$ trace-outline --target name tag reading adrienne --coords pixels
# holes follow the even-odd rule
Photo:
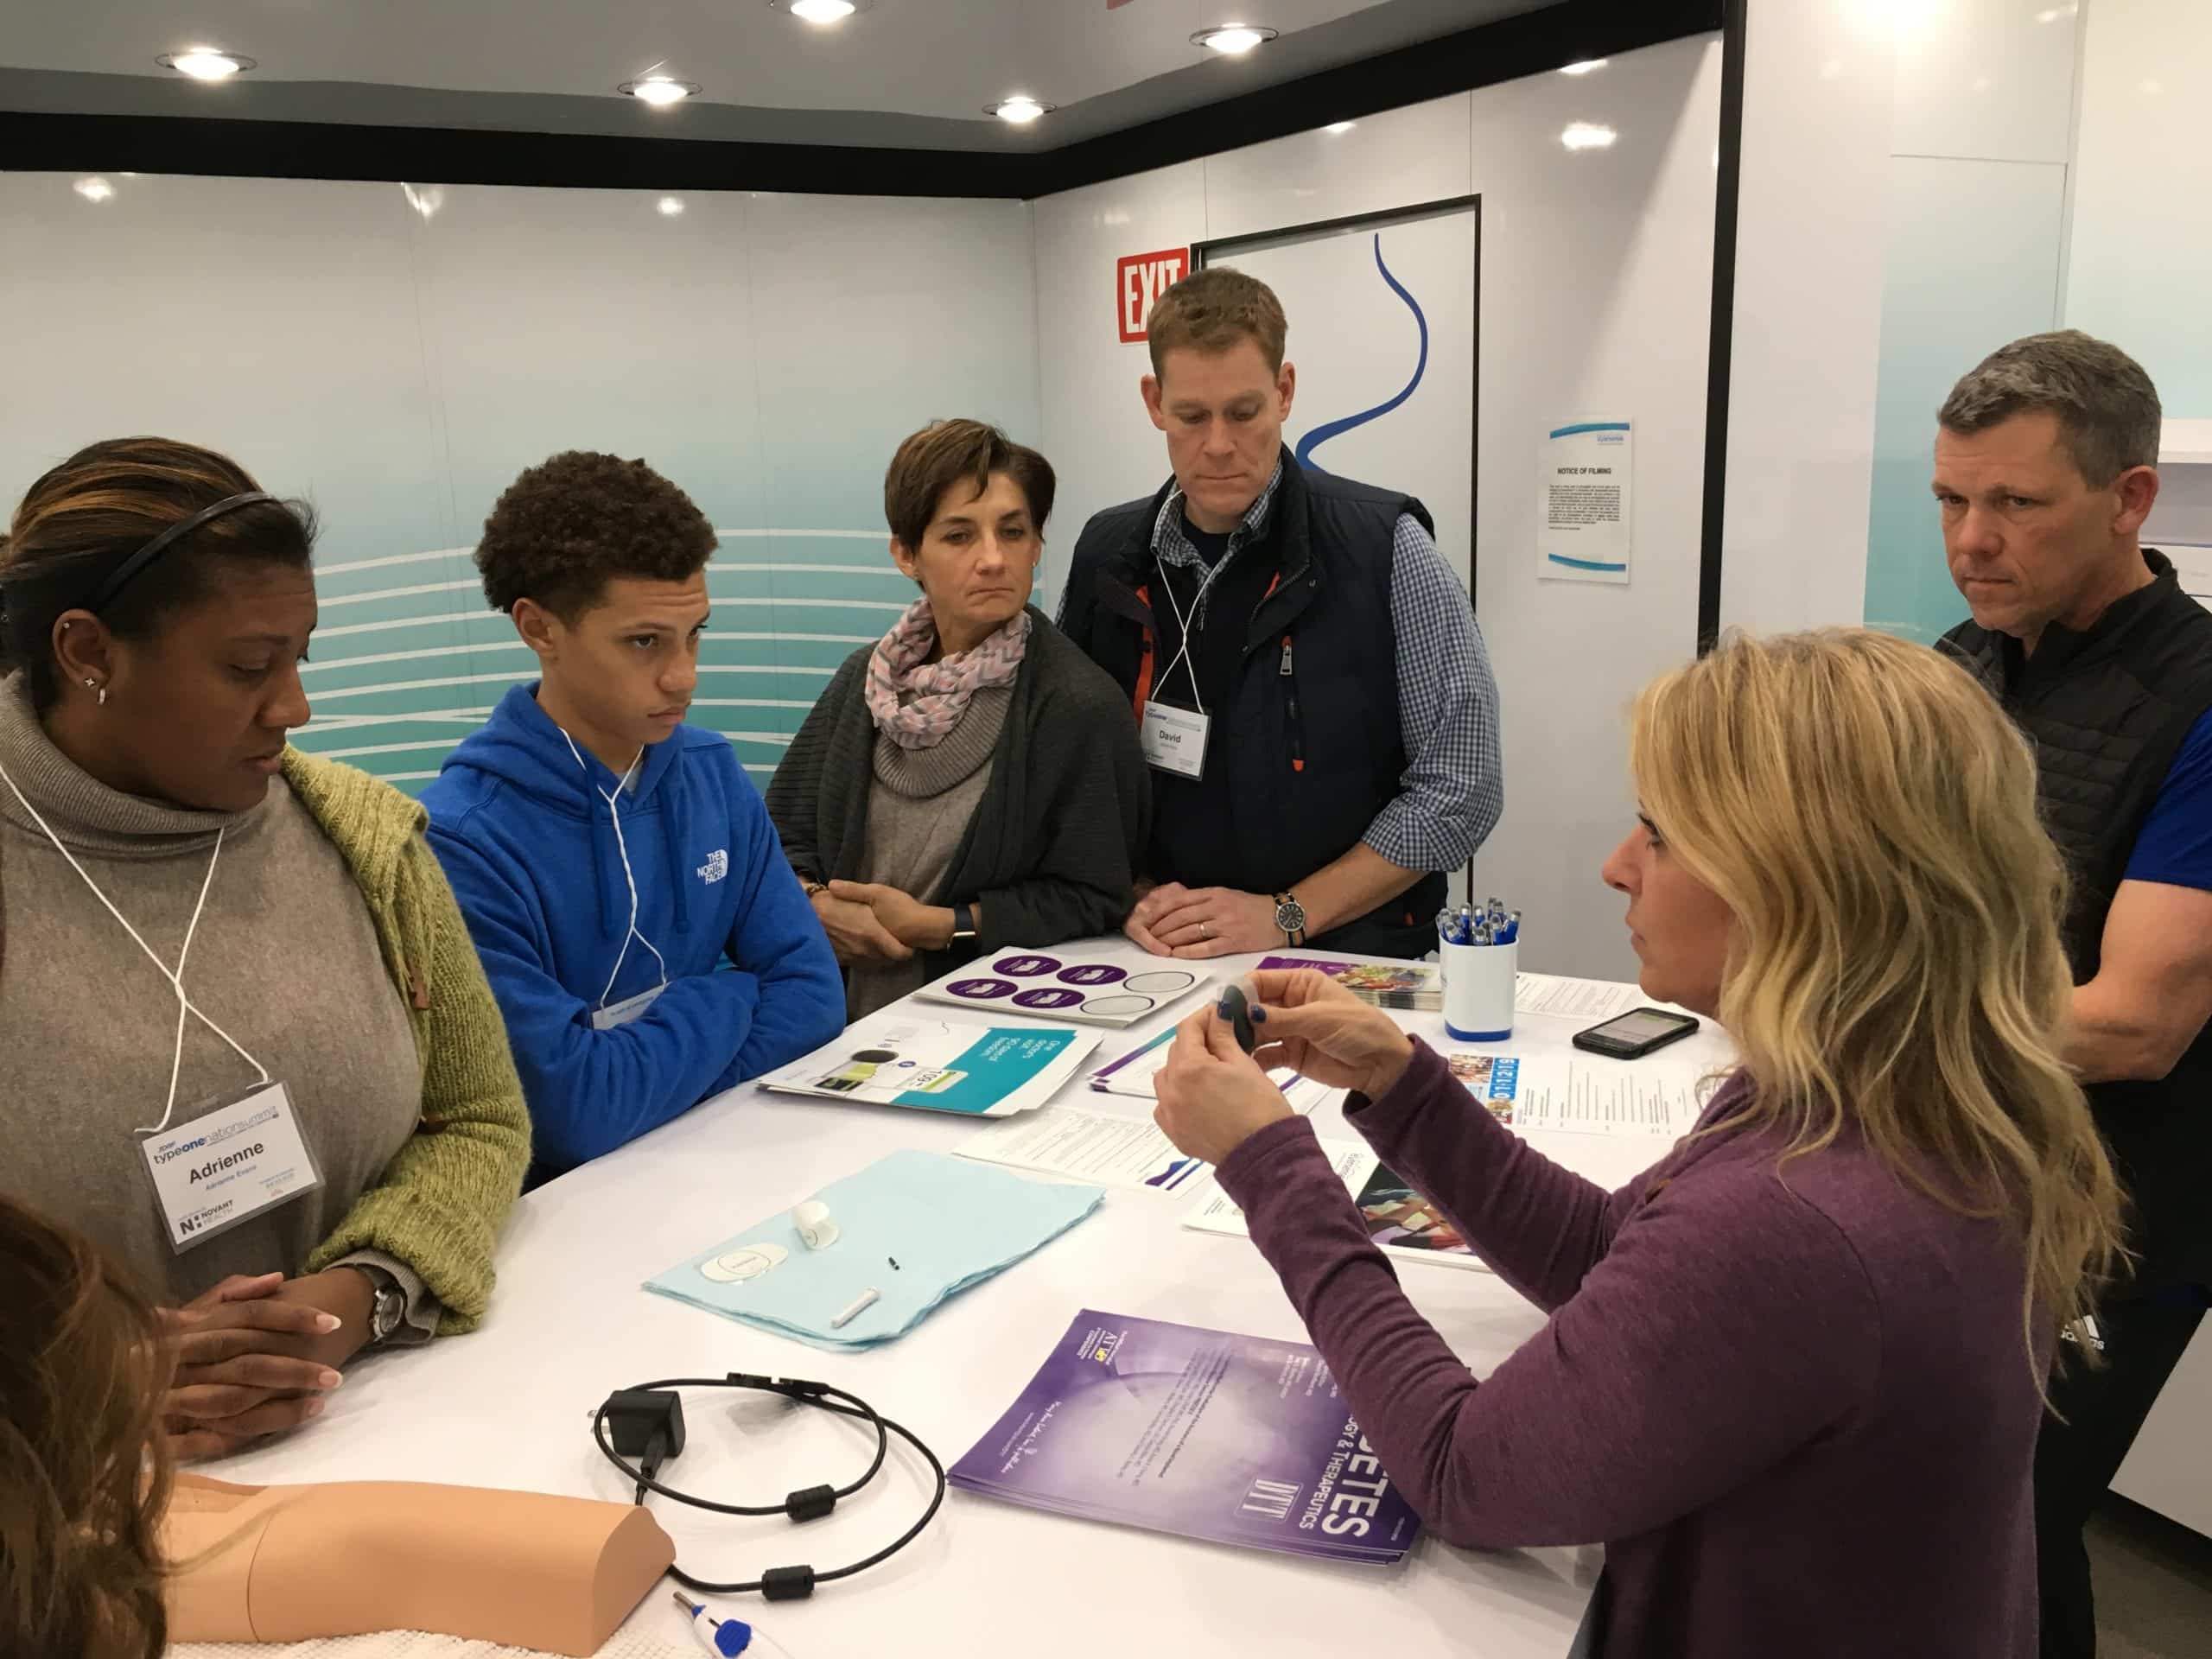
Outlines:
[[[1155,700],[1146,702],[1140,733],[1141,752],[1149,766],[1164,772],[1194,779],[1202,778],[1211,718],[1197,711],[1177,708]]]
[[[141,1144],[173,1250],[178,1254],[321,1185],[321,1180],[283,1084],[273,1081],[180,1126],[143,1138]]]

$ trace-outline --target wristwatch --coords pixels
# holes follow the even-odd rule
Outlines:
[[[972,906],[963,902],[952,906],[953,919],[951,939],[954,944],[973,943],[978,935]]]
[[[369,1280],[372,1288],[372,1304],[368,1323],[368,1338],[365,1346],[374,1347],[387,1340],[403,1322],[408,1302],[407,1292],[396,1277],[386,1269],[372,1265],[353,1262],[353,1266]]]
[[[1287,892],[1275,893],[1274,925],[1285,934],[1287,944],[1293,946],[1305,945],[1307,915],[1302,906]]]

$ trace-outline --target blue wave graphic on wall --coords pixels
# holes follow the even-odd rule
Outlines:
[[[1412,396],[1424,377],[1429,346],[1429,333],[1424,313],[1411,292],[1394,276],[1382,258],[1379,232],[1372,238],[1376,264],[1384,282],[1412,313],[1419,329],[1419,357],[1411,378],[1396,395],[1370,409],[1321,425],[1306,433],[1294,448],[1294,457],[1301,467],[1313,467],[1313,454],[1323,442],[1382,416],[1401,406]]]

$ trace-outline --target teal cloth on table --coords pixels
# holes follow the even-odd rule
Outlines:
[[[1104,1197],[1100,1185],[1046,1183],[976,1161],[909,1149],[897,1152],[812,1195],[826,1205],[840,1236],[828,1249],[810,1250],[800,1238],[787,1209],[645,1282],[645,1289],[833,1351],[868,1348],[903,1335],[951,1296],[1014,1264],[1089,1216]],[[789,1252],[786,1261],[756,1278],[735,1283],[716,1282],[701,1271],[703,1263],[756,1243],[779,1245]],[[839,1330],[830,1323],[871,1287],[880,1299]]]

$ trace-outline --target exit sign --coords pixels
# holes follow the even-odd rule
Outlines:
[[[1143,341],[1147,337],[1146,323],[1153,304],[1165,290],[1188,273],[1189,249],[1179,248],[1122,257],[1116,261],[1116,284],[1119,338],[1123,342]]]

